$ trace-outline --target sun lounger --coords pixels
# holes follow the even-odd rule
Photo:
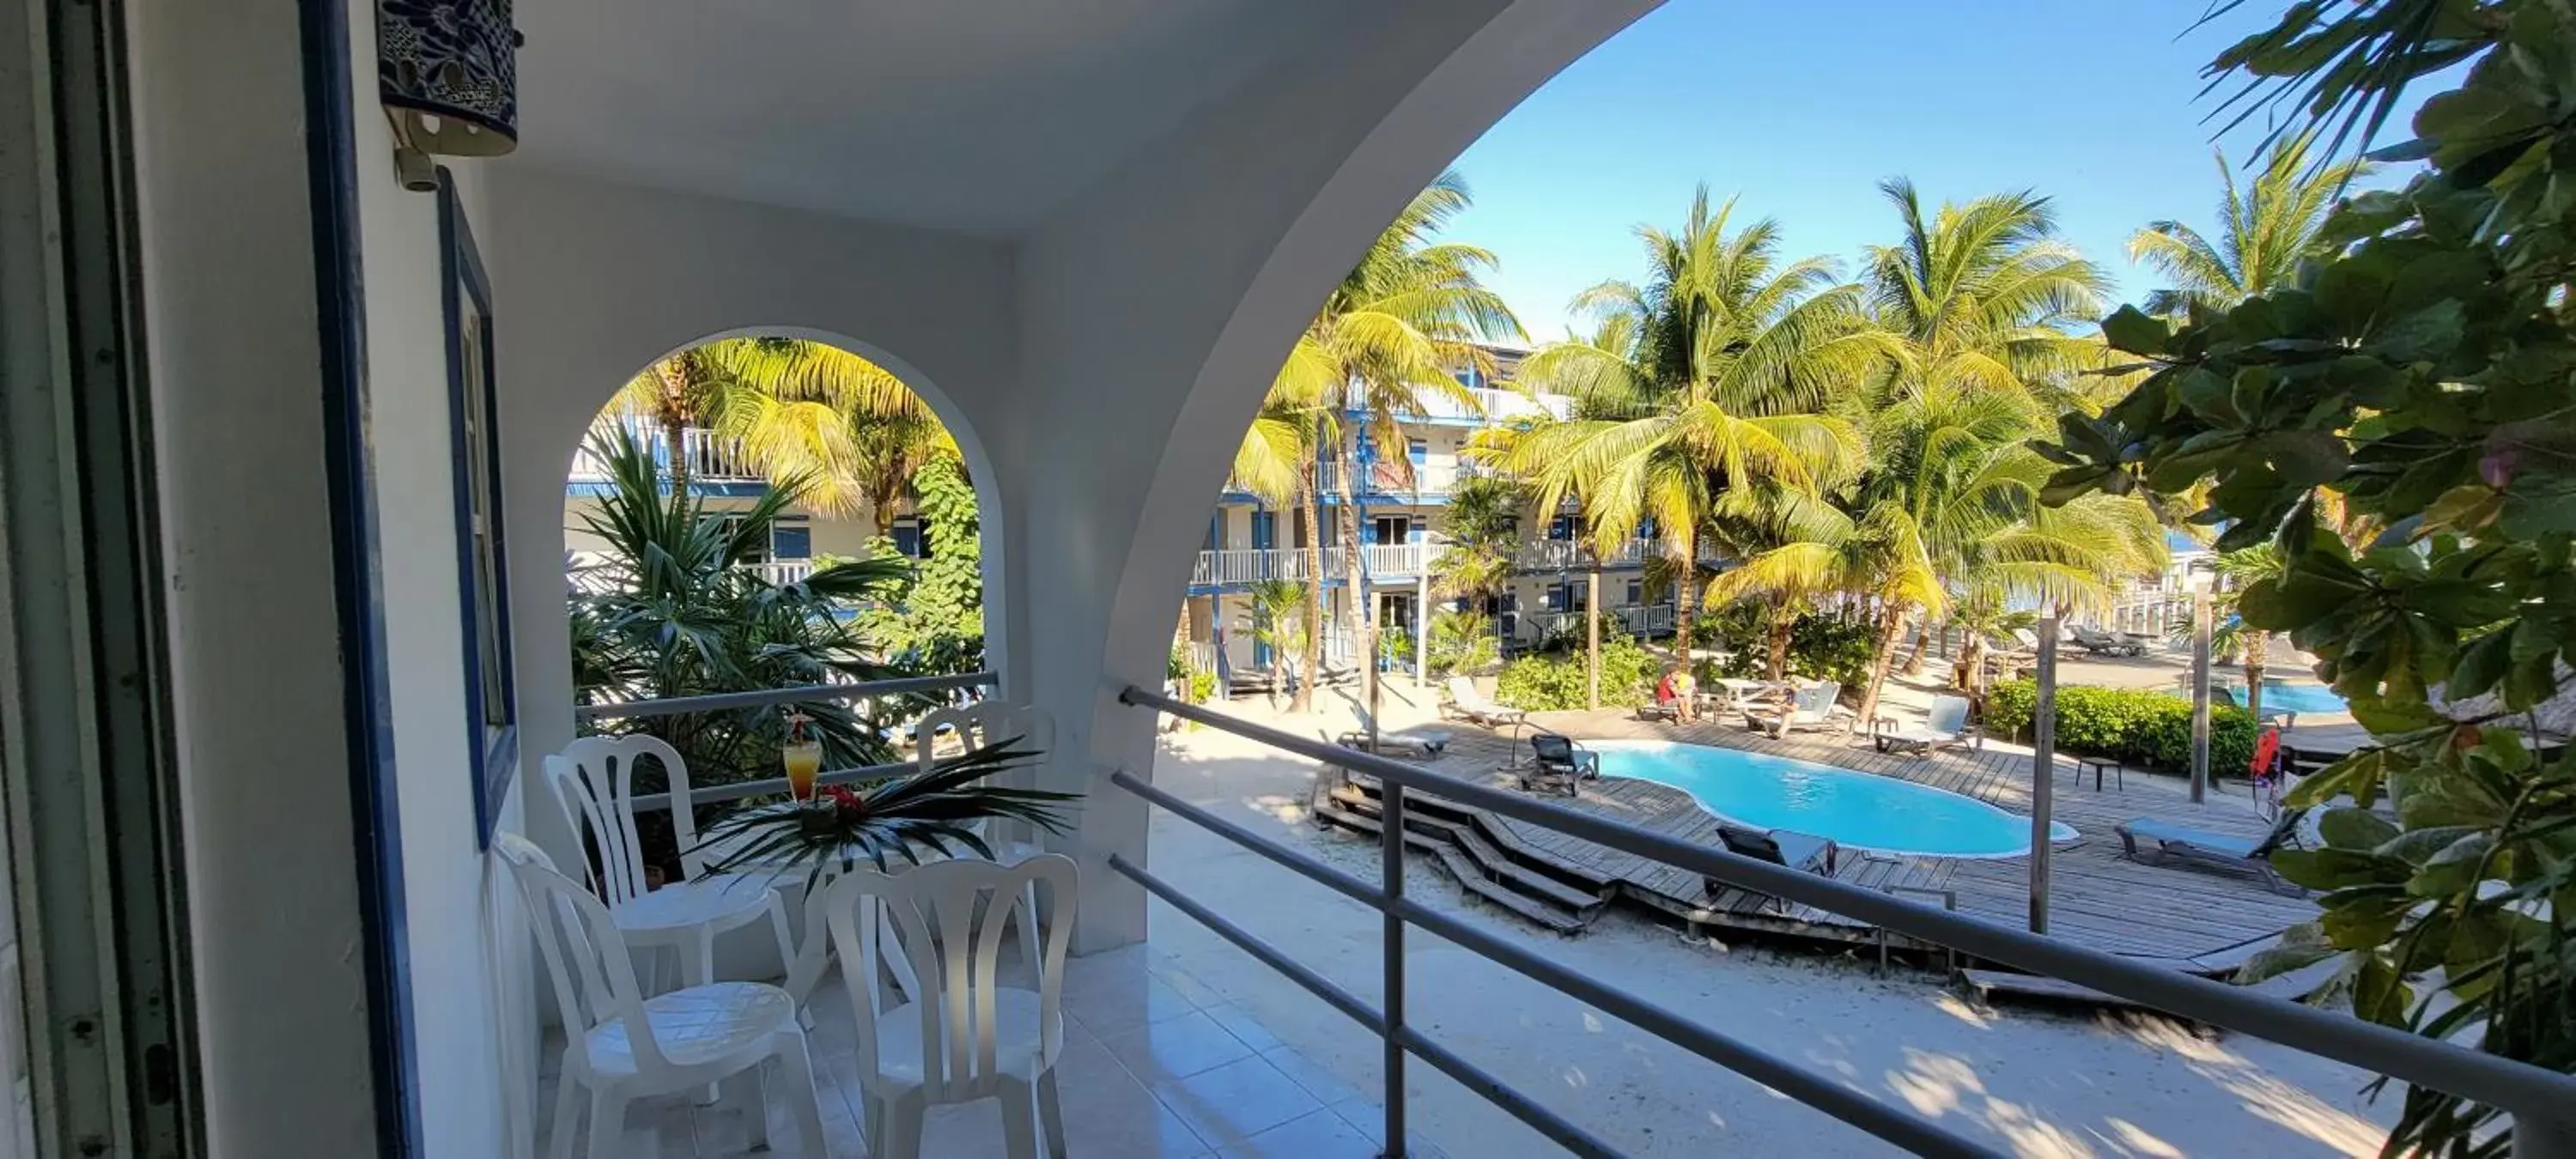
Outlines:
[[[1524,722],[1526,711],[1495,703],[1476,690],[1471,679],[1460,675],[1447,680],[1448,702],[1441,707],[1444,718],[1451,716],[1488,727],[1514,726]]]
[[[2155,818],[2135,818],[2114,826],[2124,845],[2124,856],[2148,865],[2169,857],[2251,869],[2262,875],[2269,889],[2304,896],[2306,890],[2281,878],[2268,859],[2271,852],[2285,844],[2294,834],[2301,810],[2285,811],[2269,834],[2259,839],[2219,834]],[[2154,842],[2153,856],[2141,857],[2140,841]]]
[[[1779,829],[1766,831],[1722,824],[1718,831],[1721,843],[1732,853],[1792,869],[1831,878],[1836,870],[1839,847],[1830,839]],[[1704,889],[1712,898],[1727,890],[1739,888],[1713,877],[1704,878]],[[1775,908],[1785,908],[1785,901],[1775,896],[1765,895]]]
[[[1599,779],[1599,755],[1584,748],[1563,735],[1539,731],[1531,736],[1532,764],[1519,778],[1523,791],[1560,793],[1575,796],[1581,781]]]
[[[1774,699],[1766,704],[1749,705],[1743,710],[1748,728],[1766,731],[1775,739],[1783,738],[1789,731],[1836,730],[1849,731],[1857,719],[1856,714],[1838,703],[1840,684],[1831,680],[1796,688],[1786,700]]]
[[[1443,731],[1429,731],[1412,734],[1379,734],[1373,742],[1366,731],[1351,731],[1340,734],[1335,743],[1341,747],[1384,755],[1412,756],[1434,761],[1441,757],[1453,734]]]
[[[1936,695],[1932,699],[1926,722],[1892,727],[1881,726],[1892,718],[1882,717],[1873,722],[1873,739],[1879,752],[1908,752],[1924,756],[1946,747],[1982,749],[1982,734],[1970,721],[1970,702],[1964,697]]]
[[[2088,652],[2097,655],[2109,654],[2135,657],[2144,655],[2146,645],[2142,639],[2125,633],[2116,633],[2084,626],[2076,626],[2069,629],[2071,638]]]

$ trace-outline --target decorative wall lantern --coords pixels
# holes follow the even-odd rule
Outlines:
[[[510,153],[516,145],[515,51],[521,41],[511,22],[511,0],[377,0],[380,97],[392,121],[398,142],[397,159],[406,185],[416,189],[436,188],[429,155],[484,157]]]

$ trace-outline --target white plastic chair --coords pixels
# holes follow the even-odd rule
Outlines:
[[[713,949],[717,935],[768,917],[785,967],[796,960],[786,904],[769,880],[745,875],[707,875],[688,801],[687,769],[677,750],[657,737],[638,735],[581,738],[544,761],[544,773],[575,834],[586,834],[598,853],[602,892],[629,946],[646,950],[668,947],[677,953],[683,986],[714,982]],[[635,766],[642,757],[657,760],[665,771],[673,807],[671,817],[685,879],[650,890],[633,807]]]
[[[917,766],[922,773],[936,768],[935,739],[941,727],[950,729],[968,749],[1018,738],[1013,748],[1045,753],[1054,747],[1053,717],[1041,710],[995,698],[958,706],[941,707],[923,716],[917,727]],[[993,846],[995,860],[1008,865],[1040,851],[1033,828],[1021,822],[988,823],[977,830]],[[993,777],[991,783],[1010,788],[1035,788],[1039,768],[1035,762]]]
[[[622,1140],[626,1105],[634,1099],[679,1093],[750,1074],[750,1097],[745,1108],[751,1146],[768,1145],[766,1103],[759,1077],[760,1064],[775,1056],[782,1065],[787,1087],[782,1093],[795,1120],[802,1154],[821,1159],[827,1148],[809,1051],[796,1003],[779,987],[745,981],[696,985],[648,999],[635,976],[632,959],[611,913],[585,886],[559,873],[541,849],[517,834],[502,832],[493,844],[519,887],[559,1004],[567,1038],[549,1146],[551,1159],[570,1159],[578,1115],[575,1085],[590,1090],[590,1159],[616,1159]]]
[[[843,875],[823,891],[828,927],[843,961],[842,974],[858,1026],[858,1071],[866,1098],[866,1138],[873,1159],[919,1159],[923,1118],[929,1105],[999,1098],[1010,1159],[1037,1159],[1037,1124],[1042,1122],[1048,1155],[1063,1159],[1067,1150],[1053,1067],[1063,1047],[1062,980],[1076,903],[1076,865],[1061,854],[1040,854],[1012,866],[962,859],[929,864],[892,876],[864,869]],[[999,948],[1014,913],[1029,904],[1042,882],[1055,909],[1036,958],[1035,990],[997,983]],[[906,958],[919,982],[910,1000],[887,1008],[874,984],[881,945]],[[863,915],[881,907],[888,937],[863,932]]]

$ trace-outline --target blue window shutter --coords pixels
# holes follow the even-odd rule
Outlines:
[[[782,560],[799,560],[811,558],[811,529],[803,524],[779,524],[772,527],[772,558]]]
[[[919,558],[922,554],[922,539],[918,523],[910,520],[898,520],[891,530],[893,542],[898,553],[905,556]]]

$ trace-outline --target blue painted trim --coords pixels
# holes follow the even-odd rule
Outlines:
[[[407,924],[376,500],[368,426],[368,378],[347,3],[336,0],[299,0],[298,16],[306,120],[305,138],[316,279],[316,303],[336,617],[342,645],[342,713],[347,746],[364,969],[368,994],[369,1052],[379,1156],[406,1157],[423,1154],[416,1026],[409,970]]]
[[[498,441],[493,322],[489,281],[448,170],[440,167],[437,209],[441,246],[441,304],[446,353],[458,563],[459,605],[469,751],[477,754],[478,765],[472,777],[478,850],[487,848],[518,765],[517,720],[507,577],[501,449]],[[484,455],[491,508],[486,514],[492,546],[495,625],[503,724],[491,726],[484,691],[481,614],[476,589],[470,447],[468,441],[465,323],[468,305],[483,323],[483,342],[480,348]]]

